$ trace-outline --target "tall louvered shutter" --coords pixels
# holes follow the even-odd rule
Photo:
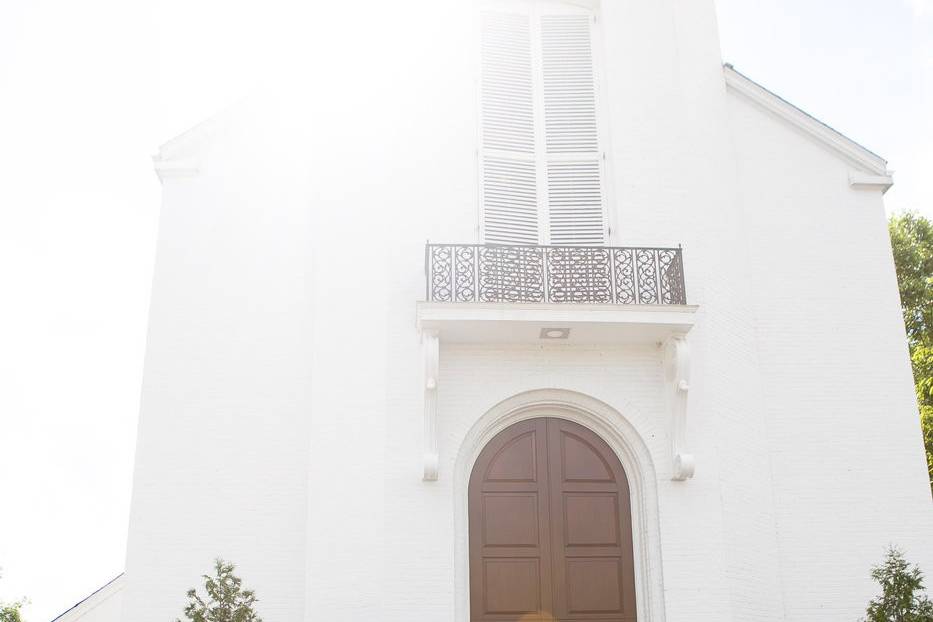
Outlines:
[[[498,9],[482,13],[481,147],[480,154],[483,236],[486,243],[578,245],[600,245],[607,241],[603,185],[603,165],[597,118],[597,87],[593,50],[593,14],[589,10],[564,2],[531,1],[511,3],[497,0]]]
[[[592,39],[593,15],[586,10],[568,8],[552,14],[547,8],[540,16],[541,67],[543,100],[548,223],[550,243],[558,245],[601,245],[607,240],[602,185],[602,158],[597,121],[597,96]]]
[[[531,18],[530,12],[484,11],[482,16],[481,121],[482,147],[480,151],[484,239],[486,243],[521,244],[537,244],[539,240],[539,204],[536,157],[535,84],[533,73]]]

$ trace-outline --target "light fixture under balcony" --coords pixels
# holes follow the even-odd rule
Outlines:
[[[569,328],[542,328],[540,334],[540,339],[557,340],[564,340],[569,338],[570,330]]]

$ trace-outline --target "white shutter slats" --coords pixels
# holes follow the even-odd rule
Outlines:
[[[542,15],[541,21],[542,73],[546,144],[548,153],[598,153],[598,131],[596,117],[596,99],[589,15]]]
[[[601,155],[597,119],[597,103],[591,30],[592,16],[587,13],[571,14],[544,14],[540,19],[545,146],[548,222],[550,243],[557,245],[603,245],[607,239],[603,204]]]
[[[600,163],[596,161],[550,161],[547,167],[547,178],[549,198],[549,223],[551,235],[551,243],[557,245],[602,245],[605,241],[600,172]]]
[[[498,149],[533,154],[535,149],[534,120],[534,90],[532,70],[530,20],[528,15],[490,12],[484,12],[483,17],[482,118],[484,149]]]
[[[482,14],[482,59],[481,100],[482,148],[480,158],[484,239],[486,243],[519,244],[537,244],[539,240],[538,213],[539,196],[536,175],[535,92],[530,14],[489,11]]]
[[[535,162],[485,156],[483,160],[484,188],[484,219],[485,241],[489,243],[516,244],[538,244],[538,207]]]
[[[607,242],[597,96],[593,49],[593,12],[568,3],[541,1],[515,2],[507,9],[497,7],[481,13],[481,147],[479,157],[482,211],[482,230],[484,243],[518,244],[599,245]]]

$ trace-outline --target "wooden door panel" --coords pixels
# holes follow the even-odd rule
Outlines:
[[[471,621],[476,622],[635,622],[634,562],[632,551],[630,498],[627,480],[621,464],[608,445],[594,433],[569,421],[542,418],[521,422],[500,433],[485,448],[474,466],[469,488]]]
[[[612,469],[606,460],[592,444],[580,435],[566,430],[564,425],[558,438],[560,447],[559,462],[562,482],[602,482],[613,483],[615,479]]]
[[[552,568],[547,469],[547,429],[545,420],[533,420],[516,424],[496,437],[487,445],[474,466],[469,489],[471,620],[486,622],[529,622],[540,619],[539,612],[553,610],[552,587]]]
[[[620,523],[618,507],[618,497],[616,493],[590,492],[577,492],[563,494],[564,546],[576,546],[620,546]]]
[[[634,588],[634,560],[632,548],[629,487],[622,465],[609,446],[593,432],[575,423],[557,419],[548,419],[548,467],[553,569],[555,618],[563,622],[633,622],[636,618]]]
[[[542,610],[540,558],[515,559],[484,559],[484,613],[488,615],[524,615]]]
[[[536,434],[533,430],[522,434],[506,443],[490,459],[484,478],[484,482],[537,482],[537,467]]]
[[[578,618],[583,614],[622,614],[622,592],[621,588],[622,574],[620,558],[567,558],[566,563],[567,591],[567,613]]]
[[[539,495],[533,492],[523,493],[498,493],[483,493],[483,506],[482,542],[485,547],[536,547],[540,545],[539,534]]]

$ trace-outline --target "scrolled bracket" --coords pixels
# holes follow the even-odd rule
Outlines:
[[[424,434],[423,481],[436,481],[438,477],[438,469],[439,461],[437,435],[437,393],[439,366],[439,335],[437,330],[423,330],[421,335],[424,364]]]
[[[684,481],[693,477],[695,470],[695,460],[693,455],[685,451],[686,443],[686,419],[688,394],[690,387],[690,361],[689,348],[685,335],[672,335],[663,345],[665,377],[666,384],[670,399],[673,472],[672,479],[676,481]]]

